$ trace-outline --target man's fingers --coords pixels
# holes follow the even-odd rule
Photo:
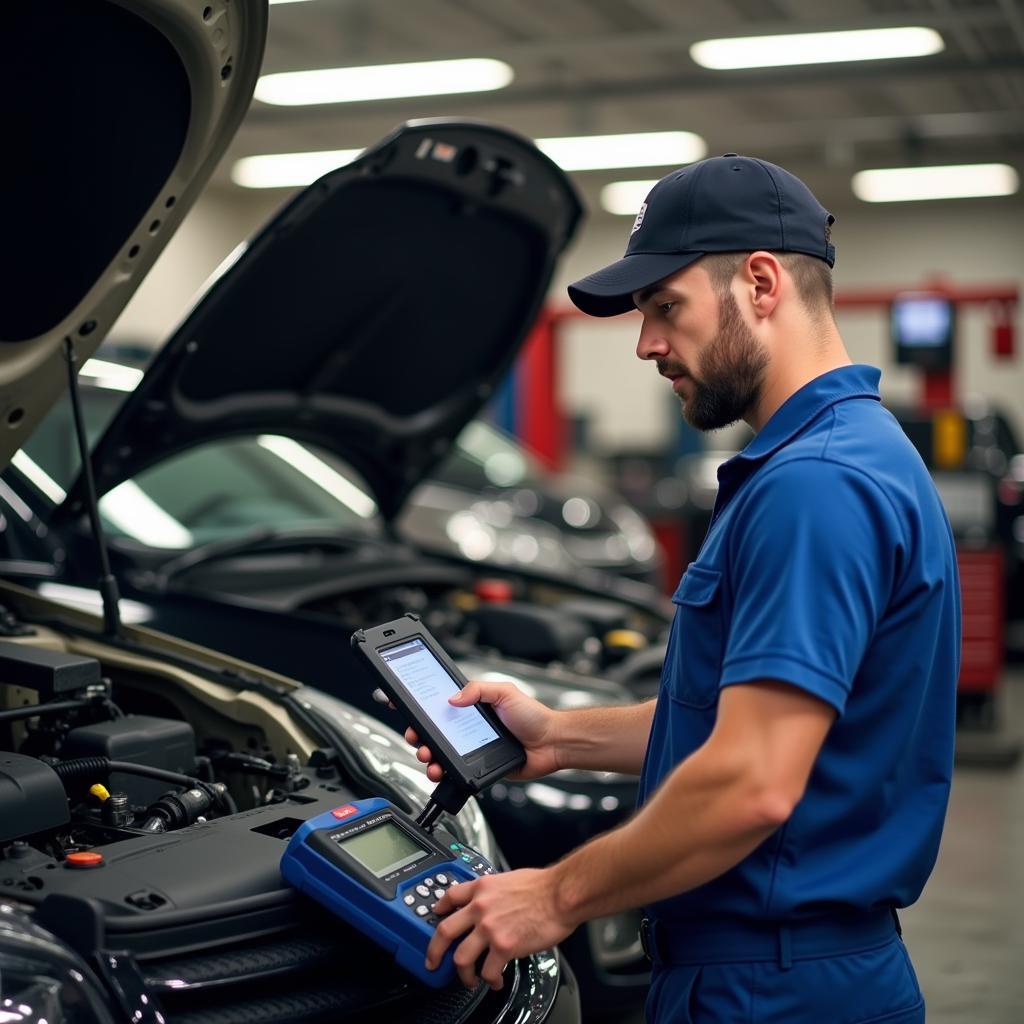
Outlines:
[[[429,747],[420,743],[417,733],[411,728],[406,728],[404,736],[407,743],[416,748],[416,757],[420,762],[428,765],[427,774],[428,778],[435,782],[440,781],[443,775],[443,769],[432,760],[433,755]]]
[[[467,706],[477,703],[483,703],[499,706],[510,698],[522,695],[522,691],[513,683],[509,682],[498,683],[471,681],[457,693],[449,698],[449,703],[458,706]]]
[[[477,963],[487,950],[487,941],[478,930],[474,930],[463,938],[453,954],[453,961],[455,965],[460,979],[465,987],[469,989],[476,988],[480,980],[477,974]]]
[[[434,906],[434,911],[438,916],[443,916],[465,905],[471,901],[475,886],[475,882],[460,882],[451,886]]]
[[[440,963],[446,951],[450,945],[473,926],[473,921],[469,911],[462,911],[447,917],[438,924],[426,951],[425,964],[428,970],[435,970]]]
[[[420,743],[417,733],[410,727],[404,731],[404,737],[407,743],[416,748],[416,757],[420,762],[428,765],[426,774],[431,781],[439,782],[443,776],[443,770],[440,765],[432,761],[433,756],[430,748]]]
[[[504,956],[497,953],[492,949],[488,954],[480,972],[481,979],[493,990],[500,990],[503,986],[503,973],[507,960]]]

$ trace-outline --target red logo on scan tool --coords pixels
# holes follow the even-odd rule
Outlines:
[[[337,819],[341,820],[358,813],[358,808],[353,805],[346,805],[331,811],[331,814]]]

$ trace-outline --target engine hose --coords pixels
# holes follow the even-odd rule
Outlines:
[[[213,801],[220,804],[228,813],[235,813],[238,809],[226,789],[216,784],[212,785],[196,778],[180,773],[136,763],[111,760],[105,757],[95,756],[78,758],[59,762],[51,766],[67,789],[69,783],[82,783],[93,780],[98,776],[105,778],[114,772],[139,776],[189,788],[197,788],[208,794]]]
[[[92,701],[85,699],[70,699],[33,705],[0,711],[0,722],[10,722],[35,717],[60,714],[67,711],[83,709],[92,706]]]

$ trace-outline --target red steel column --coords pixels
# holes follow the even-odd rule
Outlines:
[[[517,389],[519,396],[519,410],[518,421],[520,438],[526,446],[540,458],[549,469],[558,470],[563,465],[567,436],[566,423],[560,407],[558,392],[557,356],[555,340],[555,317],[546,309],[540,313],[523,348],[518,372]]]

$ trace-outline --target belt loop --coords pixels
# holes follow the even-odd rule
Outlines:
[[[892,906],[891,911],[896,930],[898,936],[902,939],[902,926],[896,908]]]
[[[656,947],[654,941],[652,922],[651,919],[645,916],[641,920],[639,928],[639,938],[644,955],[650,962],[654,962],[656,954]]]
[[[783,924],[778,927],[778,964],[781,970],[789,970],[792,966],[792,942],[791,931],[788,925]]]
[[[651,953],[652,962],[657,964],[663,962],[666,954],[666,952],[663,942],[664,931],[663,922],[656,918],[650,920],[648,936],[648,941]]]

